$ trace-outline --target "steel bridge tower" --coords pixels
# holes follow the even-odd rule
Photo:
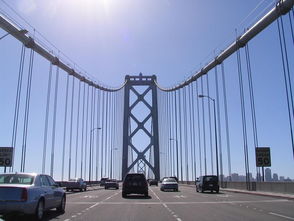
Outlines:
[[[155,83],[156,79],[156,75],[150,76],[144,76],[141,74],[138,76],[131,76],[127,75],[125,78],[126,81],[124,95],[124,109],[123,132],[123,142],[122,165],[122,178],[124,178],[127,173],[138,164],[146,164],[150,168],[154,175],[155,179],[160,180],[159,152],[158,122],[157,88]],[[139,150],[139,145],[135,146],[133,139],[141,129],[148,137],[149,143],[143,150]],[[135,116],[134,109],[141,101],[151,112],[141,121]],[[149,150],[152,155],[153,159],[153,163],[148,161],[146,154]],[[143,85],[145,89],[147,86],[147,89],[142,93],[140,93],[135,89]],[[129,151],[134,151],[137,155],[135,159],[132,159],[130,156]],[[131,91],[136,95],[136,98],[131,105]],[[149,128],[146,127],[146,122],[151,118],[151,127]],[[145,96],[151,92],[151,101],[146,100]],[[131,128],[131,120],[136,123],[135,128]]]

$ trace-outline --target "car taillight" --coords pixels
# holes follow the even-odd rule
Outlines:
[[[21,197],[21,201],[27,201],[28,197],[28,193],[26,188],[23,188],[22,190]]]

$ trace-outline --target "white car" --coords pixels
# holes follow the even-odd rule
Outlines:
[[[60,212],[64,214],[66,201],[66,196],[65,191],[61,188],[55,182],[51,176],[42,174],[24,173],[12,173],[8,174],[0,174],[0,214],[5,215],[10,213],[14,213],[27,214],[34,215],[35,219],[42,220],[44,211],[55,208]]]
[[[161,188],[160,186],[161,191],[169,190],[178,191],[178,185],[177,181],[173,178],[164,178],[161,184]]]

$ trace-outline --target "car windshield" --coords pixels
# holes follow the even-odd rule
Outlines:
[[[217,176],[206,176],[205,178],[204,176],[204,181],[211,182],[211,181],[216,182],[217,182]]]
[[[32,184],[34,180],[34,176],[30,175],[20,174],[1,174],[0,177],[0,184],[17,184],[30,185]]]

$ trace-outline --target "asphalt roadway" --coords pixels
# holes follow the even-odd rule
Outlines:
[[[44,220],[73,221],[139,221],[161,220],[182,221],[193,221],[198,220],[203,221],[210,220],[224,221],[235,220],[239,221],[244,220],[264,220],[268,221],[285,220],[294,220],[294,200],[281,198],[240,193],[227,192],[223,191],[218,194],[214,193],[197,193],[194,188],[188,186],[180,185],[179,192],[164,192],[160,191],[159,187],[153,186],[149,188],[149,197],[145,198],[144,196],[136,195],[131,195],[127,198],[122,198],[121,189],[117,190],[105,190],[101,188],[91,188],[86,192],[68,192],[67,197],[66,212],[63,214],[58,214],[54,209],[45,214]],[[27,220],[29,219],[21,216],[14,220]]]

